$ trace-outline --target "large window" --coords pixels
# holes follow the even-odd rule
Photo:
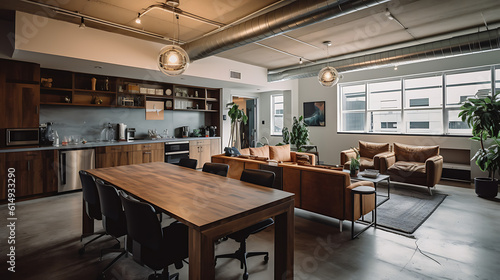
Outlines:
[[[271,98],[272,111],[271,122],[271,135],[278,135],[276,136],[282,135],[283,124],[284,104],[283,95],[272,95]]]
[[[471,129],[458,116],[461,106],[467,99],[476,95],[486,95],[491,94],[491,90],[500,90],[500,66],[464,71],[451,71],[444,73],[416,76],[411,76],[381,81],[372,81],[353,84],[339,84],[339,132],[350,132],[398,134],[449,135],[471,135]]]

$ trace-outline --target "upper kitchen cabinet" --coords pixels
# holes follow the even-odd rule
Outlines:
[[[40,64],[10,60],[3,60],[3,58],[0,62],[0,71],[5,73],[5,81],[8,83],[18,83],[39,84],[40,80]]]
[[[4,60],[0,60],[0,128],[35,128],[39,126],[40,87],[39,86],[40,69],[38,64]]]

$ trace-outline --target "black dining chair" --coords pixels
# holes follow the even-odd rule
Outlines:
[[[228,169],[229,171],[229,166],[228,164],[218,163],[208,163],[208,162],[204,164],[202,170],[204,172],[210,173],[218,175],[225,177],[227,177]]]
[[[102,214],[102,221],[104,229],[107,234],[111,236],[120,244],[119,238],[127,235],[127,226],[125,214],[121,202],[118,191],[114,186],[110,185],[99,179],[96,179],[96,183],[100,199],[100,203]],[[103,249],[101,252],[101,260],[103,253],[117,252],[121,253],[110,262],[101,273],[101,277],[104,278],[107,270],[123,256],[127,253],[127,243],[125,242],[124,248],[116,249]]]
[[[122,191],[120,196],[125,211],[127,222],[127,226],[129,237],[132,241],[132,253],[134,261],[142,265],[145,265],[154,270],[154,274],[150,275],[148,279],[159,279],[158,271],[163,269],[162,276],[166,279],[178,279],[179,274],[177,273],[170,275],[168,269],[169,265],[174,264],[177,269],[181,269],[183,265],[182,261],[188,257],[188,227],[181,223],[175,222],[166,227],[162,228],[160,221],[156,218],[155,210],[150,204],[136,200]]]
[[[195,159],[186,158],[182,158],[181,160],[180,158],[179,165],[181,166],[193,169],[196,169],[197,167],[197,160]]]
[[[83,201],[85,210],[87,216],[93,220],[102,220],[102,216],[98,191],[93,177],[89,174],[83,170],[79,170],[79,175],[82,186],[83,197]],[[98,239],[106,235],[106,232],[99,232],[97,236],[84,244],[82,248],[79,249],[79,254],[81,255],[85,254],[86,246]],[[85,235],[81,235],[80,241],[82,241]]]
[[[248,237],[261,231],[274,224],[274,220],[271,218],[267,219],[248,227],[228,235],[227,237],[240,243],[239,249],[235,253],[219,255],[215,257],[215,262],[219,258],[232,258],[240,260],[240,267],[244,269],[243,279],[247,280],[249,276],[247,269],[247,258],[257,256],[264,255],[264,263],[267,263],[269,259],[269,252],[246,252],[246,241]],[[273,185],[275,177],[275,173],[267,170],[262,170],[244,169],[239,180],[271,188]]]

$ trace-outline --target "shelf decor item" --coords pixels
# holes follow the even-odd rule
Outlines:
[[[95,91],[96,89],[96,84],[97,80],[94,76],[92,79],[91,77],[91,87],[92,91]]]

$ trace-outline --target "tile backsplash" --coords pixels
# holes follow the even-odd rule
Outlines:
[[[136,137],[146,137],[149,129],[156,129],[160,134],[168,128],[168,135],[174,137],[174,129],[181,126],[189,126],[191,130],[204,125],[204,112],[191,112],[164,110],[164,120],[145,120],[145,109],[111,108],[82,107],[74,106],[62,106],[42,105],[40,112],[40,123],[53,122],[53,129],[57,131],[61,139],[74,135],[82,136],[88,141],[94,141],[101,140],[101,131],[107,123],[111,123],[117,133],[117,124],[122,123],[126,124],[128,128],[136,128]]]

